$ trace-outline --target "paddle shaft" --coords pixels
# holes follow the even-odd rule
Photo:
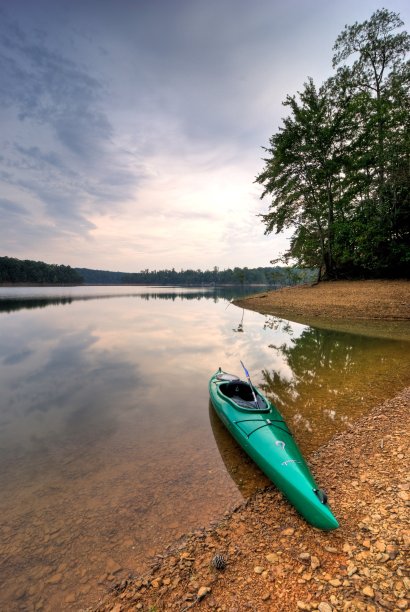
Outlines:
[[[257,405],[257,398],[251,381],[249,373],[242,361],[240,361],[241,364],[243,368],[247,379],[251,389],[255,404]]]

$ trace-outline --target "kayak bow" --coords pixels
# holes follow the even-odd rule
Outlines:
[[[211,378],[209,384],[210,398],[217,414],[234,438],[305,519],[314,526],[324,530],[336,529],[339,525],[328,505],[326,493],[318,487],[285,421],[277,409],[255,386],[241,380],[234,375],[226,373],[219,369]]]

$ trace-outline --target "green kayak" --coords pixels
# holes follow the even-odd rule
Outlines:
[[[211,378],[209,384],[210,398],[218,416],[236,440],[275,485],[282,491],[289,501],[306,520],[314,526],[324,530],[336,529],[339,525],[327,503],[327,497],[324,491],[319,489],[284,419],[276,408],[251,382],[244,382],[234,375],[219,370]]]

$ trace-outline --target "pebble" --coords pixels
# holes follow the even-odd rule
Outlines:
[[[47,583],[50,584],[57,584],[61,582],[62,578],[62,574],[60,573],[56,573],[47,580]]]
[[[197,593],[197,599],[200,600],[204,598],[207,594],[211,592],[211,588],[206,586],[201,586],[203,587],[200,587]]]
[[[293,528],[285,528],[281,533],[281,535],[286,536],[290,536],[294,535],[295,531],[295,529]]]
[[[319,612],[332,612],[332,606],[326,602],[321,602],[318,607]]]
[[[375,594],[373,589],[371,586],[367,585],[362,589],[362,593],[366,596],[372,598],[374,598]]]
[[[121,571],[122,567],[116,562],[111,558],[108,558],[106,564],[106,572],[109,574],[113,574],[113,575]]]
[[[299,556],[300,559],[303,560],[309,560],[311,555],[309,554],[311,553],[306,552],[302,552]]]
[[[398,546],[394,545],[387,545],[386,548],[386,552],[391,560],[394,560],[397,556],[399,554],[399,550]]]
[[[255,566],[254,568],[254,572],[257,574],[262,574],[264,572],[264,568],[260,566]]]
[[[375,548],[380,552],[385,552],[386,548],[386,546],[384,542],[380,540],[377,540],[375,544]]]
[[[315,570],[320,567],[321,564],[319,558],[315,556],[312,556],[311,559],[311,566],[312,570]]]

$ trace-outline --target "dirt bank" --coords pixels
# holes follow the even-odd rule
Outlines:
[[[216,526],[189,534],[175,549],[157,557],[151,573],[116,585],[96,609],[100,612],[126,612],[132,610],[172,610],[271,611],[318,610],[328,612],[333,610],[368,611],[409,609],[406,594],[410,587],[410,580],[405,576],[406,551],[410,543],[409,505],[410,471],[408,442],[410,438],[410,387],[355,423],[353,428],[338,435],[311,456],[309,462],[319,484],[328,490],[331,506],[341,525],[338,530],[326,533],[313,528],[304,522],[273,487],[257,493]],[[216,552],[226,556],[227,565],[224,571],[213,569],[211,562]]]
[[[323,283],[311,286],[306,285],[282,289],[248,297],[234,302],[237,305],[266,314],[271,314],[294,320],[303,318],[304,320],[325,319],[376,320],[393,321],[410,319],[410,282],[405,280],[392,281],[386,280],[377,281],[342,281]]]

